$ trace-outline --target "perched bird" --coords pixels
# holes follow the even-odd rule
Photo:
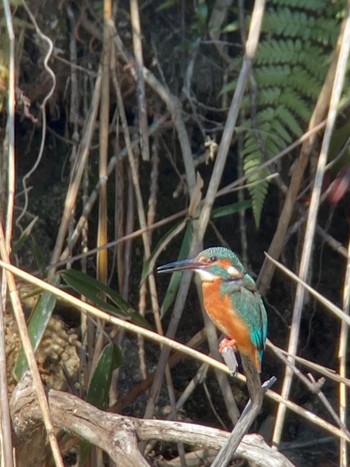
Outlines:
[[[261,371],[261,362],[267,334],[267,317],[264,305],[255,283],[251,276],[247,273],[239,259],[231,250],[221,247],[211,247],[199,253],[195,258],[171,263],[158,267],[157,272],[161,273],[178,271],[188,269],[194,270],[199,276],[202,285],[204,308],[213,322],[229,339],[225,339],[220,345],[221,352],[226,346],[232,346],[242,354],[250,358],[259,372]]]

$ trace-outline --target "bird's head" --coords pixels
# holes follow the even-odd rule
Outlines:
[[[211,282],[219,279],[223,281],[232,281],[242,279],[246,273],[242,264],[236,255],[229,249],[222,247],[212,247],[202,251],[194,258],[170,263],[157,268],[157,273],[172,272],[179,271],[188,269],[197,272],[202,282]]]

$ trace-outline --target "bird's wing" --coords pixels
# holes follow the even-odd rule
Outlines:
[[[240,290],[236,290],[232,294],[233,305],[249,328],[251,340],[258,350],[262,352],[265,347],[265,343],[267,335],[267,317],[265,308],[262,299],[258,293],[240,286]]]

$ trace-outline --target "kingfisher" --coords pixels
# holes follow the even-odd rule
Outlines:
[[[267,335],[267,316],[264,304],[253,279],[246,271],[236,254],[226,247],[212,247],[201,251],[195,258],[170,263],[157,268],[158,273],[172,272],[190,269],[197,273],[201,282],[204,308],[212,321],[227,337],[222,341],[219,348],[221,352],[228,346],[232,347],[251,360],[260,374],[261,370],[261,363]]]

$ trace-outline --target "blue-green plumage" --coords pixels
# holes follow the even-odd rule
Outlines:
[[[239,350],[253,359],[259,371],[267,335],[267,315],[262,299],[256,288],[255,282],[247,272],[239,259],[231,250],[221,247],[212,247],[201,252],[193,259],[176,262],[158,268],[158,272],[172,272],[176,270],[193,269],[199,276],[201,280],[203,291],[204,306],[214,324],[236,343]]]

